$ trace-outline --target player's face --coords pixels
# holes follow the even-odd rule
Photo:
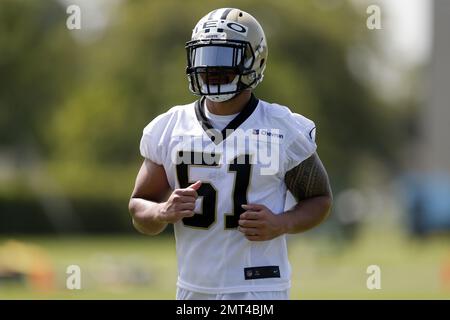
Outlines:
[[[210,85],[219,85],[227,84],[231,83],[236,76],[236,73],[232,71],[226,70],[221,69],[223,68],[210,68],[210,70],[208,74],[204,73],[201,73],[201,77],[204,83],[206,83]]]

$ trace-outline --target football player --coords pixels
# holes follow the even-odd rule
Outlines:
[[[133,224],[138,231],[150,235],[160,234],[169,223],[174,225],[178,266],[177,299],[288,299],[291,273],[287,252],[286,235],[302,232],[317,226],[327,217],[333,201],[327,174],[316,152],[315,125],[311,120],[292,112],[287,107],[257,99],[252,91],[262,80],[267,61],[268,49],[264,32],[257,20],[246,12],[235,8],[222,8],[210,12],[199,21],[193,30],[191,41],[186,43],[187,57],[187,74],[190,90],[201,98],[193,103],[173,107],[150,122],[143,131],[140,148],[144,161],[139,171],[129,204]],[[288,189],[298,201],[292,208],[285,210],[285,202]]]

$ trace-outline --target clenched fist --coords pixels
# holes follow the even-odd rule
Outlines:
[[[270,240],[283,234],[284,232],[283,215],[276,215],[269,209],[265,206],[260,204],[245,204],[241,206],[246,211],[240,215],[238,230],[243,233],[248,240],[253,241],[263,241]]]
[[[166,223],[175,223],[185,217],[192,217],[194,214],[195,202],[198,196],[197,191],[201,185],[201,181],[198,181],[186,188],[182,189],[175,189],[172,193],[167,201],[161,204],[158,216],[158,221]]]

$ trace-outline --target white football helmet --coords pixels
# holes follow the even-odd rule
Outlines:
[[[187,57],[187,67],[186,72],[188,76],[190,91],[197,95],[205,96],[212,101],[220,102],[228,100],[243,90],[256,87],[263,79],[263,73],[266,66],[268,51],[265,34],[262,28],[256,19],[246,12],[235,8],[221,8],[210,12],[199,21],[193,30],[191,41],[186,43]]]

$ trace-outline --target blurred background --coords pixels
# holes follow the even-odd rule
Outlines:
[[[132,227],[127,204],[140,163],[139,142],[143,128],[156,116],[174,105],[188,103],[196,99],[188,91],[185,73],[185,44],[195,23],[210,10],[222,7],[237,7],[249,12],[260,21],[268,37],[269,55],[264,81],[256,90],[256,95],[264,100],[283,104],[316,121],[318,151],[330,175],[335,199],[332,217],[314,231],[289,237],[289,251],[293,274],[292,299],[450,299],[450,58],[450,2],[443,0],[307,0],[178,1],[168,0],[1,0],[0,5],[0,299],[175,299],[176,259],[172,230],[153,238],[140,235]],[[381,290],[369,290],[366,286],[368,265],[378,265],[381,270]],[[68,265],[80,265],[82,290],[67,290]],[[81,29],[69,30],[66,23],[70,15],[66,10],[73,3],[81,8]]]

